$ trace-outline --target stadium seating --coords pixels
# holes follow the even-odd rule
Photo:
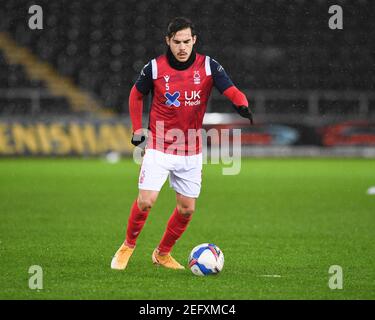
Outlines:
[[[197,24],[199,39],[197,49],[215,58],[222,64],[239,87],[250,89],[294,89],[373,90],[375,85],[375,60],[373,40],[375,36],[375,19],[371,18],[371,11],[375,6],[373,1],[337,1],[345,7],[344,31],[331,31],[327,25],[329,16],[326,1],[292,1],[288,0],[270,1],[213,0],[204,2],[196,0],[185,1],[130,0],[123,1],[109,0],[86,0],[38,1],[44,12],[44,30],[30,30],[27,25],[28,9],[35,2],[23,0],[2,0],[0,19],[0,30],[9,34],[19,45],[27,47],[38,57],[52,65],[62,76],[71,78],[78,87],[99,99],[102,105],[119,113],[128,113],[127,102],[129,91],[143,65],[151,58],[164,52],[165,48],[163,37],[167,21],[176,14],[190,17]],[[36,87],[43,86],[42,82],[28,80],[19,65],[8,65],[0,55],[0,88],[17,87]]]

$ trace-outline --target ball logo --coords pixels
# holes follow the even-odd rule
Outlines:
[[[172,94],[168,92],[165,93],[165,97],[167,98],[166,104],[167,106],[171,106],[174,105],[175,107],[179,107],[180,105],[180,103],[178,99],[180,97],[180,93],[181,92],[177,91]]]

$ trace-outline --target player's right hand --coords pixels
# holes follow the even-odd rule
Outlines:
[[[144,134],[137,134],[133,133],[131,141],[131,143],[135,146],[143,147],[141,146],[140,145],[144,143],[146,139],[146,135]]]

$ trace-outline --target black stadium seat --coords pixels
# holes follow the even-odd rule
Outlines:
[[[98,97],[104,106],[120,113],[127,113],[127,100],[129,91],[141,68],[148,61],[165,50],[164,36],[167,20],[176,15],[186,15],[196,23],[199,37],[197,48],[220,61],[238,86],[247,89],[300,89],[375,90],[375,58],[374,54],[375,20],[371,15],[375,8],[374,1],[339,1],[345,8],[345,32],[329,30],[328,25],[327,1],[292,1],[288,0],[272,1],[230,1],[220,0],[202,1],[194,0],[186,2],[177,1],[135,0],[120,1],[86,0],[38,1],[44,11],[44,29],[33,31],[27,28],[27,9],[35,1],[21,0],[3,0],[1,4],[0,22],[1,30],[9,33],[19,45],[28,47],[41,59],[53,65],[58,72],[73,79],[76,85]],[[1,59],[0,87],[5,88],[10,86],[35,87],[36,83],[27,79],[21,69],[9,66]]]

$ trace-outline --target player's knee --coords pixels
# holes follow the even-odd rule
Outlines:
[[[138,201],[137,201],[139,209],[142,211],[149,211],[152,207],[154,203],[155,202],[151,199],[139,199],[138,197]]]
[[[189,217],[190,216],[195,212],[195,208],[192,206],[178,206],[178,212],[185,217]]]

